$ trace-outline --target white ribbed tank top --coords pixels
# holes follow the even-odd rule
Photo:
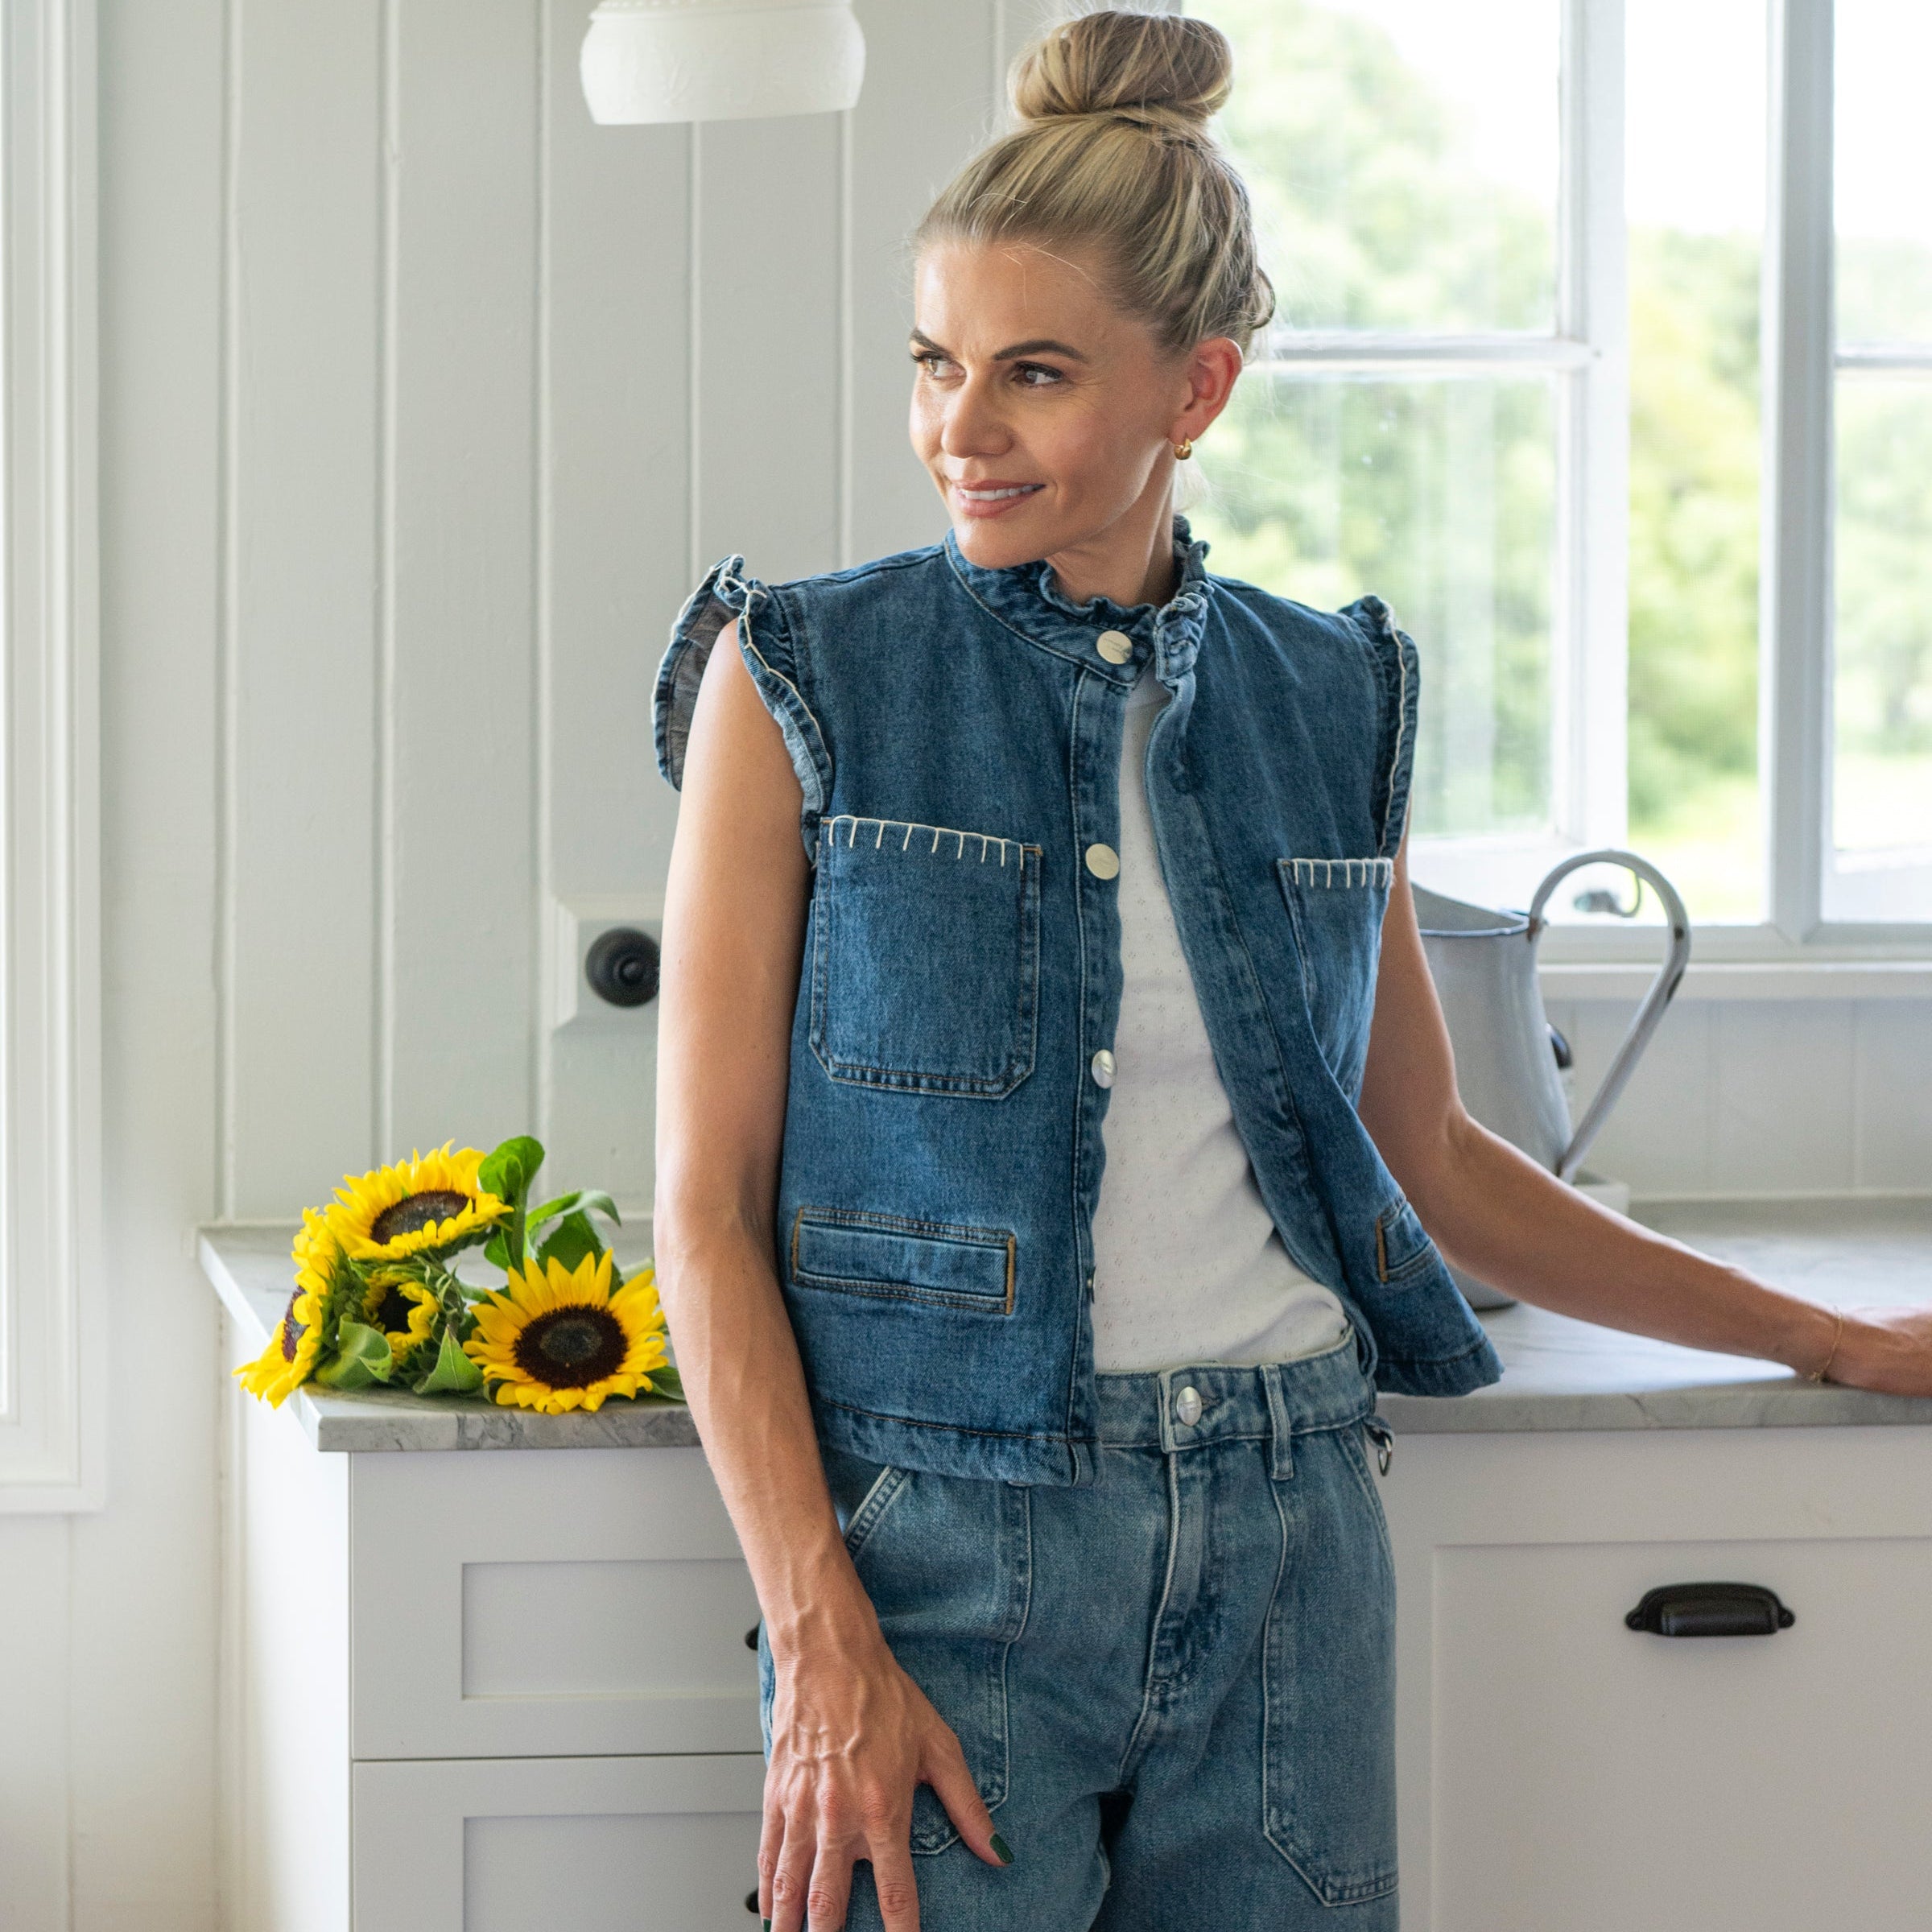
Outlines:
[[[1124,986],[1114,1046],[1116,1071],[1104,1129],[1107,1159],[1093,1225],[1095,1367],[1101,1373],[1148,1372],[1207,1363],[1245,1364],[1294,1360],[1334,1346],[1347,1331],[1335,1294],[1300,1271],[1289,1257],[1261,1199],[1216,1067],[1159,867],[1144,777],[1148,737],[1169,695],[1150,669],[1129,696],[1122,750],[1119,893]]]

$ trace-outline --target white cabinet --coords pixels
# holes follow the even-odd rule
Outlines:
[[[1404,1922],[1410,1932],[1920,1932],[1932,1919],[1932,1650],[1924,1638],[1924,1605],[1932,1600],[1932,1429],[1876,1428],[1404,1436],[1385,1489],[1399,1586]],[[1656,1585],[1718,1580],[1768,1585],[1795,1615],[1791,1628],[1767,1637],[1672,1639],[1631,1631],[1624,1616]]]
[[[354,1924],[357,1932],[740,1932],[757,1914],[747,1909],[759,1832],[762,1762],[753,1756],[359,1762],[353,1781]]]
[[[745,1641],[758,1616],[748,1575],[701,1453],[692,1447],[319,1452],[290,1412],[272,1413],[237,1392],[230,1396],[225,1656],[230,1932],[702,1932],[751,1924],[761,1784],[756,1659]],[[231,1360],[254,1351],[231,1334]]]
[[[357,1759],[758,1751],[755,1665],[744,1640],[759,1618],[756,1600],[727,1515],[698,1449],[371,1453],[349,1456],[353,1756]]]

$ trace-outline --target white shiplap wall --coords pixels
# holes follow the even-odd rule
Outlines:
[[[900,239],[934,185],[986,128],[999,70],[1049,0],[861,0],[872,68],[853,117],[691,130],[593,130],[581,111],[573,68],[588,0],[132,0],[101,8],[102,654],[106,1231],[117,1344],[109,1505],[95,1517],[0,1521],[0,1924],[8,1932],[211,1932],[217,1912],[215,1614],[219,1577],[213,1310],[184,1237],[211,1216],[286,1217],[347,1166],[453,1133],[478,1140],[535,1124],[565,1174],[607,1179],[631,1202],[649,1197],[649,1021],[552,1034],[542,996],[549,900],[655,893],[674,816],[649,757],[649,683],[668,618],[701,564],[734,548],[771,577],[876,554],[935,534],[935,507],[903,446]],[[1925,1080],[1932,1010],[1818,1002],[1785,1015],[1711,1004],[1675,1015],[1604,1146],[1635,1179],[1899,1186],[1932,1170]],[[1586,1068],[1615,1016],[1575,1020]]]
[[[479,1144],[530,1127],[552,1145],[559,1179],[601,1179],[630,1203],[649,1200],[650,1014],[553,1031],[544,982],[551,902],[650,901],[660,888],[674,809],[649,760],[649,683],[669,617],[704,564],[738,549],[768,578],[821,569],[938,534],[938,506],[906,448],[903,424],[904,235],[931,193],[989,125],[997,72],[1039,10],[968,0],[883,0],[861,8],[870,50],[865,96],[851,116],[630,130],[591,126],[575,78],[582,0],[238,0],[232,24],[220,790],[221,1211],[237,1218],[286,1216],[349,1166],[452,1135]]]

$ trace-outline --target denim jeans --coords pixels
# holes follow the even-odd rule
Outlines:
[[[1351,1335],[1333,1351],[1286,1364],[1099,1377],[1100,1444],[1091,1485],[1034,1487],[883,1467],[832,1451],[825,1460],[848,1547],[895,1655],[952,1727],[1015,1862],[997,1869],[968,1852],[930,1790],[918,1791],[911,1831],[924,1932],[1167,1932],[1192,1925],[1226,1932],[1393,1932],[1397,1922],[1393,1733],[1393,1575],[1385,1527],[1364,1444],[1374,1402]],[[860,1932],[881,1925],[868,1867],[857,1872],[848,1925]],[[761,1647],[768,1743],[772,1681],[770,1653]]]

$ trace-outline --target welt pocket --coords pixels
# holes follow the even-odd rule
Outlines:
[[[1428,1236],[1406,1199],[1399,1199],[1377,1215],[1376,1224],[1376,1255],[1378,1278],[1385,1282],[1396,1282],[1426,1265],[1435,1253]]]
[[[790,1273],[795,1286],[997,1315],[1011,1314],[1013,1305],[1017,1241],[1010,1231],[939,1222],[861,1210],[803,1206],[795,1213],[790,1246]]]

